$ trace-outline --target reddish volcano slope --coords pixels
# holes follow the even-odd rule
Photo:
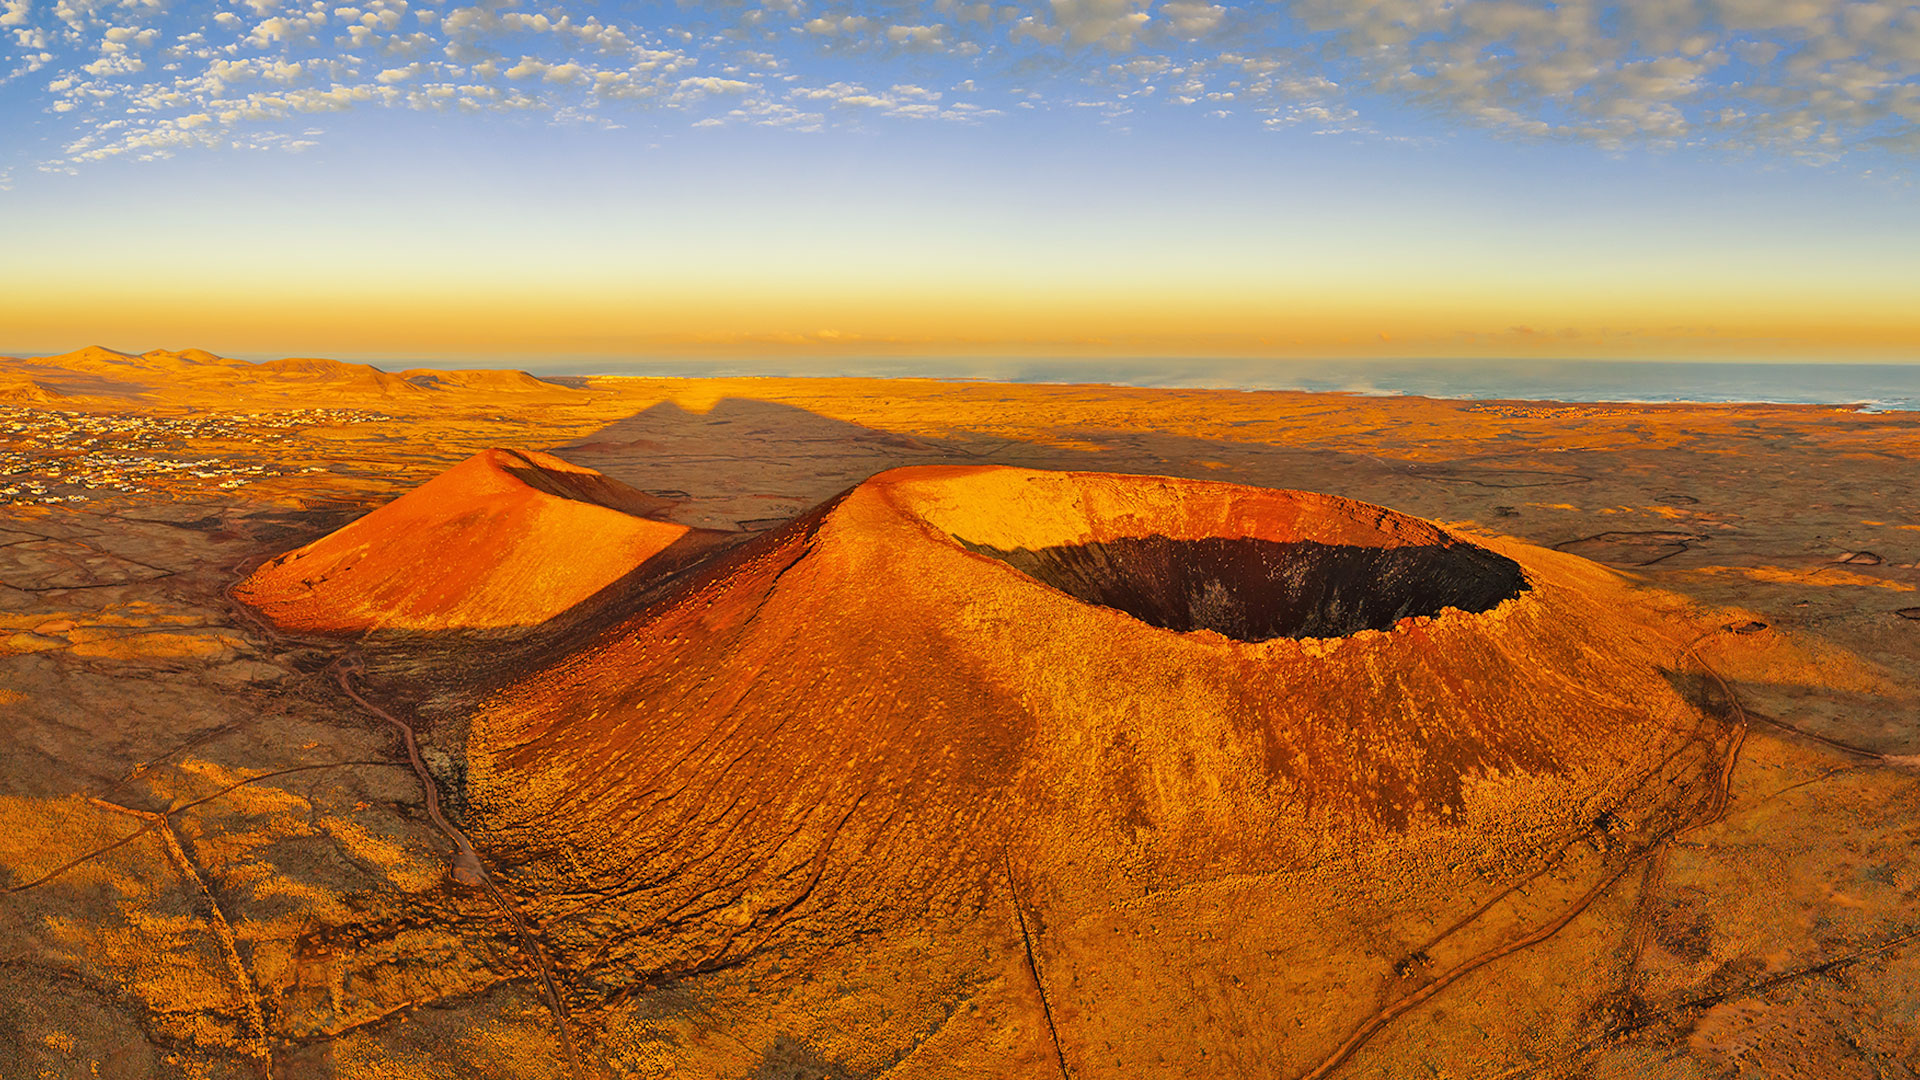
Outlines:
[[[654,558],[669,564],[708,547],[720,535],[646,517],[671,506],[598,473],[541,453],[494,449],[477,454],[428,483],[328,536],[269,562],[240,585],[235,593],[284,629],[324,633],[356,633],[379,629],[434,630],[535,626],[576,605]]]
[[[1614,574],[1583,560],[1515,543],[1463,540],[1428,522],[1336,497],[1171,479],[985,468],[913,468],[882,474],[780,533],[731,554],[572,656],[505,689],[472,722],[467,763],[476,837],[517,877],[564,970],[619,1001],[624,988],[715,971],[698,1021],[661,1054],[678,1076],[739,1075],[796,1053],[858,1076],[1290,1076],[1310,1073],[1395,1000],[1572,912],[1651,844],[1711,806],[1727,730],[1684,698],[1683,625]]]

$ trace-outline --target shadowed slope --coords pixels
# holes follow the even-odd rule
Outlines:
[[[704,549],[719,535],[648,517],[672,506],[597,473],[538,452],[488,450],[332,534],[269,562],[236,589],[236,594],[283,628],[320,633],[355,633],[378,629],[432,630],[525,627],[545,622],[657,557],[673,564]]]
[[[1465,541],[1429,523],[1342,498],[1161,478],[943,467],[893,470],[704,569],[577,652],[503,689],[472,721],[467,774],[476,840],[519,881],[563,964],[601,992],[739,966],[757,973],[721,1023],[734,1039],[796,1039],[858,1076],[1006,1076],[1041,1051],[1074,1076],[1297,1075],[1328,1055],[1397,987],[1411,955],[1444,969],[1554,918],[1708,800],[1725,730],[1672,688],[1684,626],[1602,567],[1521,544]],[[694,1040],[669,1054],[677,1075],[740,1075],[740,1050]],[[889,1049],[875,1016],[946,1016],[938,1049]],[[1526,879],[1527,896],[1495,910],[1504,890]],[[980,1017],[1010,1013],[1018,1023],[988,1031]]]

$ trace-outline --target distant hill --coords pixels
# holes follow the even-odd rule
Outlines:
[[[401,377],[418,386],[433,389],[456,389],[517,392],[547,392],[572,389],[540,379],[524,371],[472,369],[454,370],[410,369],[400,373]]]
[[[426,388],[417,385],[403,377],[385,372],[370,365],[314,358],[290,358],[263,362],[257,366],[257,371],[278,377],[328,383],[349,390],[368,391],[384,395],[413,395],[427,392]]]
[[[35,393],[64,397],[116,399],[214,401],[255,394],[317,402],[322,393],[332,402],[374,399],[384,408],[411,401],[425,406],[446,397],[472,398],[490,394],[545,395],[557,400],[579,400],[588,392],[537,378],[521,370],[458,370],[413,369],[396,374],[369,364],[308,357],[276,359],[258,363],[225,357],[204,349],[156,349],[137,354],[95,345],[55,356],[0,358],[0,383],[23,378],[34,383],[38,391],[17,387],[8,394],[21,401]]]
[[[69,400],[68,396],[45,386],[28,377],[0,374],[0,402],[19,404],[56,403]]]

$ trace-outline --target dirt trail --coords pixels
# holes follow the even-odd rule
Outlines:
[[[359,706],[395,727],[401,733],[410,763],[425,793],[426,809],[431,821],[456,847],[451,875],[462,884],[482,888],[513,926],[522,947],[538,972],[547,1006],[553,1015],[573,1075],[579,1079],[598,1074],[587,1069],[572,1035],[567,1009],[546,953],[523,916],[491,876],[465,833],[443,816],[437,786],[420,753],[414,728],[363,697],[352,685],[351,676],[363,670],[363,660],[351,651],[334,664],[335,677],[342,691]]]
[[[438,786],[424,762],[413,727],[365,698],[354,688],[351,677],[364,671],[364,659],[350,645],[330,667],[342,692],[360,707],[399,730],[411,767],[421,785],[429,818],[437,829],[455,846],[451,874],[460,884],[481,888],[512,925],[521,946],[539,976],[543,997],[552,1015],[572,1074],[578,1080],[601,1077],[603,1070],[588,1067],[574,1039],[567,1007],[546,952],[519,910],[492,877],[466,834],[446,818],[441,808]],[[234,596],[235,590],[259,559],[256,555],[240,562],[230,570],[230,579],[223,592],[231,610],[270,641],[284,641],[287,637]]]

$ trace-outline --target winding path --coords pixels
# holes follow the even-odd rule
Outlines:
[[[481,888],[512,925],[520,945],[538,975],[546,1005],[552,1016],[573,1077],[577,1080],[603,1075],[601,1070],[588,1068],[574,1038],[565,1000],[547,954],[525,918],[493,878],[465,833],[446,818],[441,808],[438,786],[424,762],[413,727],[365,698],[354,686],[351,677],[364,671],[364,661],[351,646],[336,659],[330,670],[343,693],[362,709],[393,726],[401,735],[410,765],[422,787],[429,820],[455,846],[451,875],[461,884]],[[245,577],[249,564],[259,561],[256,555],[233,566],[223,592],[231,610],[270,641],[285,640],[285,636],[234,596],[234,589]]]
[[[461,883],[482,888],[511,923],[523,949],[536,969],[548,1007],[555,1020],[558,1033],[574,1077],[589,1076],[574,1040],[566,1006],[547,955],[528,923],[490,874],[466,834],[447,819],[441,809],[437,784],[424,763],[413,727],[363,697],[352,685],[351,676],[364,669],[359,655],[350,652],[334,664],[335,677],[342,691],[363,709],[395,727],[401,733],[409,761],[423,789],[428,817],[455,847],[452,876]]]

